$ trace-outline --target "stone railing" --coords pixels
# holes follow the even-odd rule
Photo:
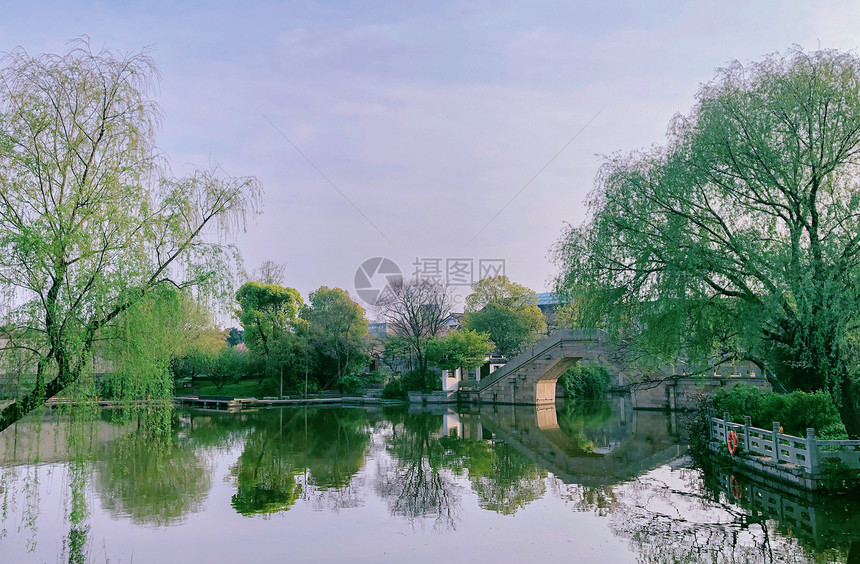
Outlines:
[[[776,464],[793,464],[811,474],[818,474],[823,461],[829,459],[841,461],[848,469],[860,469],[860,440],[820,440],[816,438],[814,428],[807,428],[805,438],[782,433],[780,423],[775,421],[771,430],[767,430],[753,427],[749,416],[744,416],[744,424],[729,422],[729,414],[725,413],[723,419],[712,417],[709,430],[711,440],[726,445],[728,432],[733,431],[737,434],[739,451],[751,455],[765,458]]]

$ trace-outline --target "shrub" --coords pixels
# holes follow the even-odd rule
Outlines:
[[[401,399],[406,400],[409,391],[420,391],[424,392],[441,389],[441,375],[431,372],[422,372],[417,370],[408,373],[399,378],[395,378],[389,381],[383,389],[382,397],[388,399]]]
[[[830,396],[824,390],[811,393],[796,391],[786,394],[765,392],[753,386],[740,384],[730,388],[720,388],[714,394],[713,405],[718,417],[728,411],[731,421],[742,422],[744,414],[750,416],[753,426],[770,430],[773,421],[779,421],[785,433],[803,437],[807,427],[815,427],[818,438],[829,439],[847,438],[844,426]]]
[[[342,377],[338,380],[337,385],[342,394],[355,394],[361,392],[364,388],[364,380],[357,375],[351,374]]]
[[[397,378],[391,380],[383,387],[382,398],[388,399],[407,400],[407,391],[403,385],[402,380],[403,379]]]
[[[285,395],[305,395],[305,381],[303,378],[292,382],[288,387],[285,383]],[[317,394],[320,390],[319,383],[314,379],[308,379],[307,384],[307,394]]]
[[[577,363],[560,377],[559,381],[564,389],[565,397],[579,399],[597,399],[605,397],[609,389],[611,381],[611,376],[607,369],[600,365]]]

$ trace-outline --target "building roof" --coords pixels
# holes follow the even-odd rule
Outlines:
[[[546,306],[560,305],[561,303],[558,295],[554,293],[548,292],[543,292],[541,293],[537,293],[538,300],[537,304],[539,307]]]

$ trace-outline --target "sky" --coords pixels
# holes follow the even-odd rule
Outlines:
[[[748,63],[799,44],[804,49],[832,48],[856,52],[860,46],[860,4],[850,2],[780,1],[744,2],[413,2],[393,2],[9,2],[0,15],[0,52],[22,47],[32,54],[66,52],[69,40],[87,35],[94,49],[108,48],[126,52],[148,48],[162,72],[157,97],[165,117],[157,140],[177,175],[218,164],[227,174],[259,177],[265,192],[262,211],[236,240],[249,272],[266,259],[286,264],[285,284],[306,295],[322,285],[345,288],[356,298],[355,271],[370,257],[389,257],[405,275],[430,274],[436,266],[458,284],[498,269],[501,260],[508,277],[537,291],[550,290],[557,270],[549,253],[566,223],[579,225],[587,218],[587,201],[604,158],[663,143],[670,119],[692,108],[698,88],[732,60]]]

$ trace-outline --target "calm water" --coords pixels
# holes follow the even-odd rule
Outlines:
[[[0,434],[0,563],[106,562],[114,563],[222,562],[602,562],[850,562],[859,556],[851,543],[860,540],[860,505],[854,500],[827,500],[758,483],[751,477],[716,468],[703,471],[693,468],[678,437],[679,422],[671,415],[632,411],[620,400],[546,410],[524,407],[491,406],[459,413],[456,409],[418,410],[403,408],[290,408],[238,413],[160,410],[143,413],[117,411],[34,418]]]

